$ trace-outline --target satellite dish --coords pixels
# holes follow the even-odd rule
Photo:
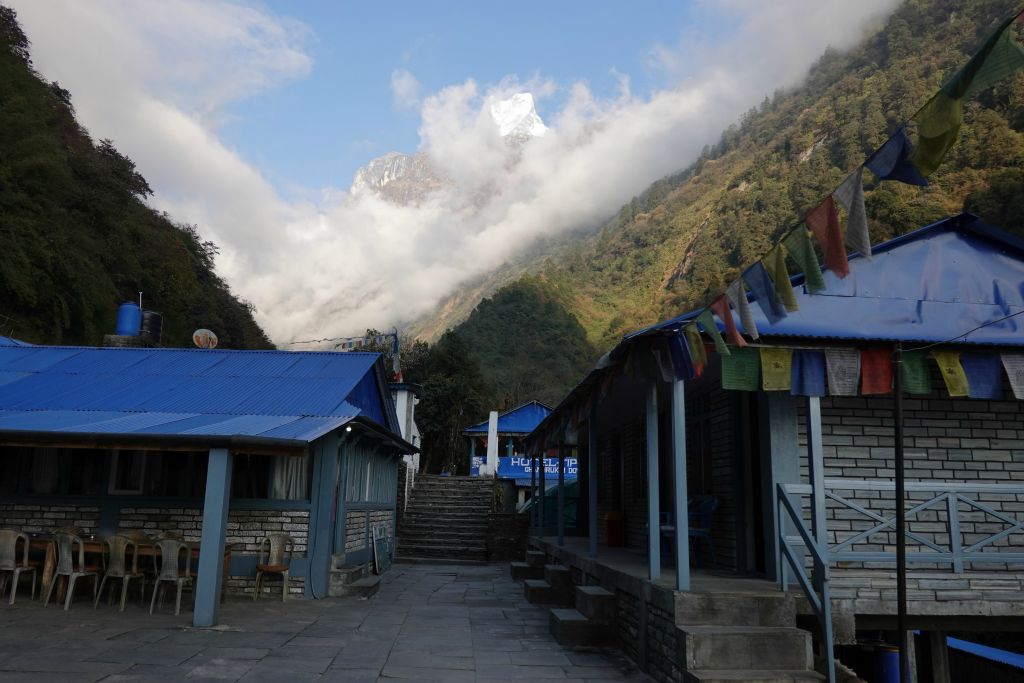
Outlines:
[[[217,347],[218,343],[218,338],[216,334],[210,330],[203,328],[193,332],[192,338],[195,346],[201,349],[213,349]]]

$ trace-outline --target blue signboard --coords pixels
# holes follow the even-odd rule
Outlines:
[[[531,457],[514,455],[510,457],[499,457],[498,477],[502,479],[515,479],[519,485],[529,485],[532,473]],[[557,482],[559,465],[557,457],[544,457],[544,469],[545,485]],[[564,460],[565,473],[564,478],[566,482],[575,481],[578,475],[578,458],[566,456]],[[537,477],[538,481],[540,475],[538,470]]]

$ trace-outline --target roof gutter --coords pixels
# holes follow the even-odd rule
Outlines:
[[[239,435],[170,435],[127,433],[84,432],[46,432],[26,430],[0,430],[0,445],[11,446],[57,446],[81,448],[196,451],[205,451],[216,447],[238,452],[299,455],[306,452],[309,443],[301,440]]]

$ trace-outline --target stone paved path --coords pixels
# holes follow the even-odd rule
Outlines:
[[[460,682],[467,681],[494,682],[569,678],[590,681],[648,681],[629,661],[612,651],[581,652],[561,648],[547,633],[547,611],[524,602],[521,586],[508,578],[507,567],[497,565],[469,567],[397,565],[386,576],[379,594],[369,599],[294,600],[284,604],[268,600],[230,602],[222,608],[220,628],[207,630],[189,628],[191,615],[149,614],[135,603],[122,613],[104,603],[95,612],[83,597],[66,613],[52,606],[43,611],[40,601],[19,600],[13,608],[0,603],[0,679],[3,683],[58,681],[222,681],[351,682],[392,680]]]

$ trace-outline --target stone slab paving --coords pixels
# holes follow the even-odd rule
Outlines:
[[[136,602],[121,613],[104,602],[94,611],[83,593],[67,613],[52,605],[44,610],[39,602],[19,597],[13,608],[0,602],[0,680],[5,683],[153,681],[338,682],[419,681],[496,683],[540,679],[573,679],[577,681],[650,681],[615,650],[578,651],[561,647],[548,635],[547,610],[525,602],[520,584],[510,581],[507,566],[436,566],[396,565],[385,575],[379,594],[368,599],[291,600],[287,602],[234,600],[221,607],[221,625],[214,629],[192,629],[190,612],[177,617],[165,610],[152,616]]]

